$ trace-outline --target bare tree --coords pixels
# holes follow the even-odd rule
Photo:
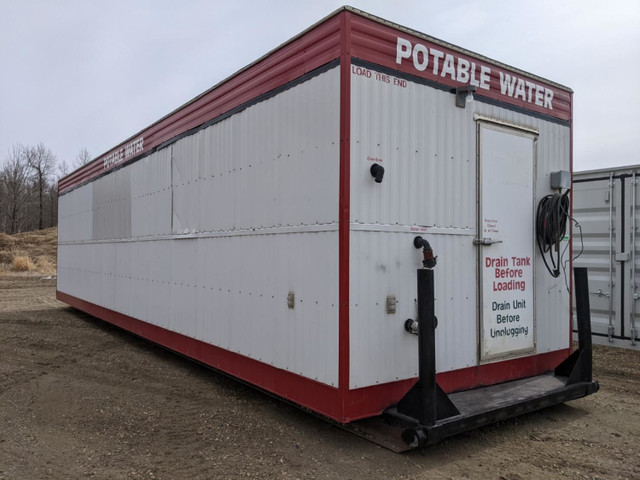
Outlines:
[[[27,164],[31,171],[32,176],[38,195],[38,229],[42,231],[44,222],[44,197],[49,180],[54,170],[56,163],[56,157],[50,149],[40,143],[34,147],[23,147],[23,154]]]
[[[11,234],[19,232],[26,221],[26,208],[29,195],[29,167],[26,162],[23,153],[23,147],[19,144],[15,144],[12,149],[0,172],[0,183],[2,186],[1,192],[3,196],[0,200],[1,213],[4,226],[3,230]]]
[[[62,160],[58,165],[58,176],[57,174],[58,179],[62,178],[68,175],[70,172],[68,163],[64,160]]]
[[[73,163],[73,169],[75,170],[85,165],[90,162],[92,161],[91,155],[88,150],[84,147],[83,146],[80,150]]]
[[[58,206],[58,187],[57,182],[50,182],[47,187],[47,199],[49,204],[48,209],[50,213],[50,226],[57,226]]]

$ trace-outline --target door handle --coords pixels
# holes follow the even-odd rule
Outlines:
[[[496,240],[489,238],[476,238],[473,240],[473,244],[477,246],[489,246],[493,244],[502,243],[504,242],[501,240]]]

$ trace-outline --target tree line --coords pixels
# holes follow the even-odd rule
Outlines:
[[[58,162],[56,155],[42,143],[32,146],[19,144],[13,146],[0,166],[0,233],[12,234],[21,232],[47,228],[57,225],[57,188],[58,180],[69,173],[69,167],[66,161]],[[82,148],[71,166],[74,170],[91,161],[91,157],[86,148]]]

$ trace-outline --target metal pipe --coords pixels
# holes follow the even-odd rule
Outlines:
[[[434,284],[434,273],[432,269],[425,268],[417,270],[418,296],[418,335],[419,357],[420,407],[419,420],[422,425],[430,426],[435,425],[437,420],[436,399],[435,332]]]
[[[437,257],[434,256],[433,250],[430,244],[427,240],[420,236],[416,236],[414,239],[414,247],[418,249],[423,248],[423,257],[424,255],[423,266],[426,268],[435,268],[437,261]]]
[[[609,179],[609,254],[609,288],[608,323],[608,341],[613,342],[614,327],[613,326],[613,185],[613,172],[611,172]]]
[[[632,287],[631,308],[630,330],[631,344],[635,346],[636,333],[635,322],[637,289],[636,278],[636,220],[637,184],[636,173],[634,170],[632,179],[633,189],[632,188],[633,195],[631,203],[632,207],[632,219],[631,242],[631,252],[632,274],[631,283]]]

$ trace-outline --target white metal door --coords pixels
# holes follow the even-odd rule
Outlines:
[[[626,318],[621,318],[621,328],[620,335],[624,338],[629,340],[629,347],[638,349],[640,337],[640,307],[639,303],[640,297],[640,270],[639,266],[640,258],[640,236],[637,232],[640,224],[640,192],[638,175],[635,170],[630,177],[626,178],[628,197],[625,201],[629,213],[623,212],[624,217],[630,219],[631,224],[625,227],[626,242],[628,254],[621,257],[626,260],[624,264],[627,270],[625,277],[629,279],[629,284],[625,289],[627,294],[623,294],[625,303]]]
[[[479,318],[480,360],[484,361],[520,355],[535,350],[534,282],[534,218],[535,136],[530,133],[479,122],[478,235],[474,242],[478,246],[479,270]]]
[[[576,180],[573,185],[573,214],[581,226],[581,233],[575,229],[573,235],[573,254],[581,253],[575,262],[575,266],[588,268],[591,315],[591,328],[594,336],[611,337],[620,336],[622,328],[621,324],[622,298],[620,286],[624,278],[622,264],[616,260],[617,254],[623,251],[622,213],[620,206],[622,200],[623,180],[610,177],[586,181]],[[574,332],[577,332],[577,323],[574,314]],[[624,254],[617,259],[626,258]]]

